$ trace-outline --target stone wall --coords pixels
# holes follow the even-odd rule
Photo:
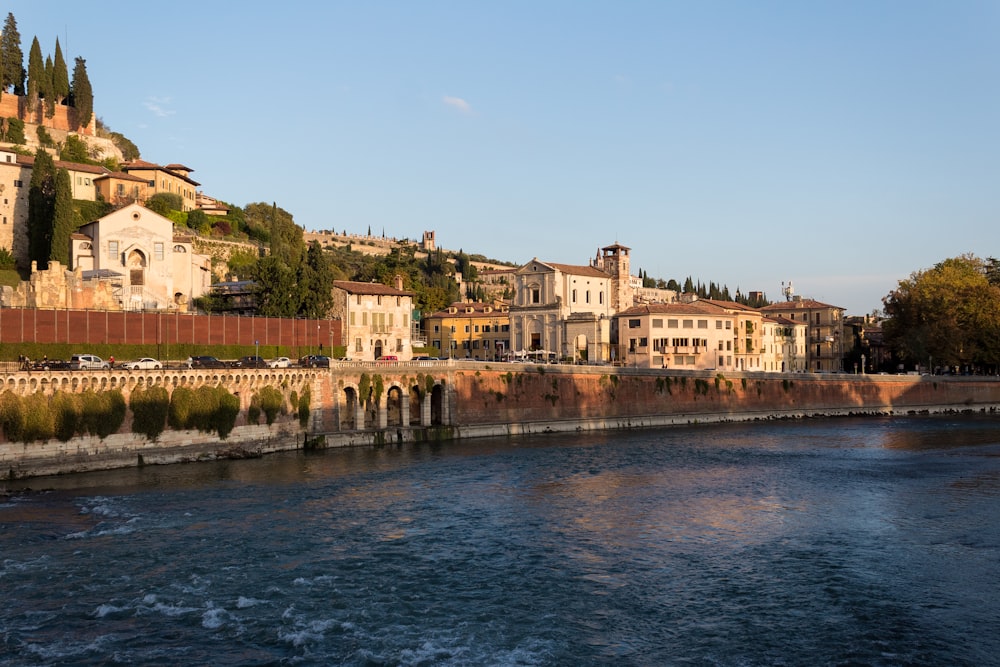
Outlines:
[[[192,371],[10,373],[0,376],[4,389],[20,393],[120,389],[127,399],[133,388],[159,384],[171,391],[176,386],[222,385],[240,397],[242,410],[233,433],[223,442],[212,434],[168,431],[153,443],[127,432],[129,425],[107,439],[77,438],[67,443],[0,443],[0,471],[10,479],[57,473],[266,453],[301,448],[309,441],[327,447],[386,444],[461,437],[503,436],[525,433],[633,428],[683,424],[842,415],[891,415],[957,411],[995,412],[1000,406],[1000,379],[983,377],[890,376],[747,373],[731,375],[634,369],[453,362],[347,363],[332,369],[228,369]],[[311,418],[305,430],[288,414],[270,428],[245,422],[251,397],[264,385],[279,387],[286,396],[309,387],[312,397]],[[357,395],[363,372],[386,388],[369,417],[350,397]],[[422,414],[419,425],[409,418],[393,426],[385,415],[400,407],[390,405],[390,394],[403,402],[402,415]],[[341,428],[344,416],[357,411],[348,421],[369,426]],[[432,394],[442,403],[433,407]]]

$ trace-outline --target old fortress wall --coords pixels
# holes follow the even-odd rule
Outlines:
[[[305,447],[367,446],[476,437],[845,415],[899,415],[912,413],[993,412],[1000,406],[1000,380],[984,377],[888,376],[801,374],[720,374],[620,368],[576,368],[514,364],[436,363],[421,362],[390,364],[351,362],[333,369],[256,369],[15,373],[0,376],[5,388],[20,393],[119,389],[127,399],[133,389],[157,384],[171,390],[178,386],[222,385],[240,398],[241,412],[233,432],[225,441],[210,433],[166,431],[155,443],[129,432],[128,420],[119,432],[102,440],[92,437],[42,443],[0,442],[0,470],[10,479],[77,471],[217,458],[237,451],[256,455]],[[274,386],[287,395],[309,389],[312,396],[310,418],[305,429],[289,414],[269,426],[248,423],[246,415],[252,395],[264,386]],[[379,386],[375,400],[366,404],[356,399],[363,387]]]

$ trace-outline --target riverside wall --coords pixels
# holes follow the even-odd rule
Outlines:
[[[376,446],[436,440],[743,421],[852,415],[892,415],[953,412],[995,413],[1000,405],[1000,377],[842,375],[750,373],[725,375],[708,372],[518,364],[453,362],[343,363],[332,369],[222,369],[215,371],[175,371],[8,374],[0,379],[5,390],[21,393],[119,389],[127,399],[136,387],[159,385],[170,391],[177,386],[222,385],[241,398],[241,412],[234,430],[225,441],[210,433],[167,431],[153,442],[131,433],[128,419],[120,432],[103,439],[82,436],[71,440],[27,443],[0,441],[0,475],[8,480],[120,467],[253,456],[308,447]],[[307,425],[303,428],[293,415],[285,415],[270,426],[247,423],[247,409],[255,392],[267,384],[287,394],[309,387],[313,400]],[[357,401],[358,393],[368,386],[380,387],[369,402]]]

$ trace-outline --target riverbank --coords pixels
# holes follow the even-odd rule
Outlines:
[[[166,430],[154,442],[134,433],[116,433],[101,439],[94,436],[26,443],[0,442],[0,471],[8,487],[36,477],[127,467],[264,456],[276,452],[310,448],[366,447],[528,434],[653,428],[698,424],[855,416],[890,416],[912,414],[972,413],[994,414],[1000,409],[1000,380],[986,377],[870,376],[749,373],[736,375],[637,369],[603,369],[521,365],[451,364],[434,368],[384,367],[281,372],[267,371],[189,378],[181,372],[165,371],[154,379],[167,386],[188,381],[229,383],[239,391],[244,411],[225,441],[213,433]],[[310,387],[317,400],[305,429],[291,415],[280,418],[270,426],[247,423],[248,387],[264,385]],[[380,382],[385,390],[364,405],[355,398],[365,384]]]

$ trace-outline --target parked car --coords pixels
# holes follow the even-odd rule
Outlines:
[[[283,357],[278,357],[268,362],[269,368],[288,368],[291,364],[291,360],[287,357],[281,356]]]
[[[268,364],[261,356],[249,355],[240,358],[240,359],[233,363],[233,367],[242,368],[267,368]]]
[[[73,370],[70,362],[64,360],[55,359],[51,360],[35,361],[31,366],[31,370]]]
[[[156,359],[150,358],[141,358],[137,360],[124,362],[120,366],[129,370],[157,370],[162,369],[162,363]]]
[[[68,364],[72,370],[93,370],[110,369],[110,364],[98,356],[90,354],[73,354]]]
[[[302,367],[318,368],[319,367],[330,368],[330,358],[322,355],[308,355],[299,359],[298,364]]]
[[[193,356],[188,358],[187,363],[188,368],[228,368],[227,364],[213,356]]]
[[[382,355],[375,361],[382,362],[394,362],[398,361],[398,355]]]

